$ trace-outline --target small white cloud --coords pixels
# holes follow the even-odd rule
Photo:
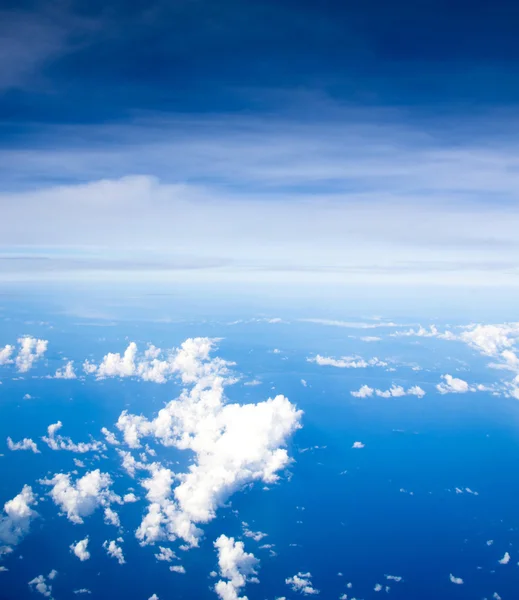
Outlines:
[[[155,558],[160,561],[170,562],[175,559],[177,558],[177,557],[174,551],[167,547],[159,546],[159,550],[160,552],[155,554]]]
[[[109,506],[105,508],[104,513],[104,522],[107,524],[112,525],[118,527],[120,527],[120,519],[118,514],[112,509]]]
[[[25,438],[19,442],[15,442],[8,436],[7,441],[8,448],[12,451],[27,450],[33,451],[31,452],[36,453],[40,453],[35,442],[29,438]]]
[[[5,516],[0,516],[0,541],[7,544],[16,545],[29,531],[31,521],[39,515],[30,507],[38,503],[30,485],[24,485],[22,492],[4,504],[4,510]]]
[[[507,552],[505,552],[504,556],[498,561],[500,565],[505,565],[509,563],[511,558],[510,554]]]
[[[359,357],[351,356],[341,357],[340,359],[336,359],[329,357],[325,357],[318,354],[314,357],[306,359],[309,362],[314,362],[321,366],[330,366],[340,368],[354,368],[381,367],[387,367],[388,363],[379,359],[376,357],[366,360]]]
[[[118,546],[115,540],[105,541],[102,546],[106,549],[108,555],[116,559],[120,565],[125,564],[125,560],[121,546]]]
[[[169,567],[169,569],[171,572],[175,572],[181,574],[185,574],[186,572],[185,568],[181,565],[173,565]]]
[[[357,449],[361,449],[365,447],[365,446],[366,445],[359,441],[357,441],[353,443],[352,448]]]
[[[75,543],[70,546],[71,551],[78,557],[80,561],[87,561],[90,557],[90,553],[87,549],[89,541],[88,535],[86,538]]]
[[[55,433],[63,427],[61,420],[48,426],[48,436],[42,436],[42,440],[53,450],[58,451],[62,450],[80,453],[105,450],[106,448],[102,443],[97,441],[74,443],[70,437],[65,437]]]
[[[362,385],[358,391],[354,391],[350,392],[352,396],[356,397],[361,398],[371,397],[375,390],[367,385]]]
[[[73,361],[69,361],[64,367],[57,369],[54,378],[59,379],[76,379],[77,377],[73,367]]]
[[[90,594],[92,593],[89,589],[85,588],[81,588],[77,590],[74,590],[74,594]]]
[[[126,503],[132,503],[137,502],[138,498],[136,497],[134,493],[128,493],[123,496],[123,502]]]
[[[465,393],[471,391],[469,384],[465,381],[461,379],[452,376],[448,374],[442,376],[444,382],[437,385],[436,387],[438,391],[442,394],[453,393]]]
[[[52,585],[48,583],[47,579],[52,580],[57,576],[57,570],[53,570],[45,577],[44,575],[40,575],[36,577],[28,583],[29,587],[33,589],[41,594],[46,597],[51,598],[52,594]]]
[[[22,373],[29,371],[35,362],[44,356],[48,345],[48,340],[37,339],[30,336],[24,336],[26,337],[19,338],[18,341],[20,348],[15,360],[18,371]]]
[[[379,592],[382,591],[383,587],[381,584],[377,583],[376,585],[375,583],[374,590],[375,592]]]
[[[449,577],[450,581],[454,584],[460,585],[464,583],[463,579],[458,577],[456,577],[452,574],[450,574]]]
[[[7,345],[2,348],[0,348],[0,365],[5,365],[10,364],[14,361],[11,358],[11,357],[14,351],[14,346],[12,345]]]
[[[304,573],[299,571],[297,574],[291,577],[285,579],[285,583],[291,587],[292,591],[300,593],[304,595],[316,595],[320,593],[319,590],[315,589],[312,584],[312,576],[310,572]]]
[[[159,600],[159,596],[158,598],[157,594],[153,594],[148,600]]]

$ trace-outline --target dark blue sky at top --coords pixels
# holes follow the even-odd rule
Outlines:
[[[389,2],[384,0],[346,1],[286,0],[240,2],[236,0],[126,1],[43,2],[5,0],[1,1],[0,46],[3,65],[0,69],[0,116],[4,140],[30,123],[101,123],[126,120],[143,111],[174,113],[223,113],[272,111],[290,93],[316,93],[347,105],[412,107],[416,111],[447,110],[464,112],[471,108],[513,106],[519,99],[519,4],[511,0],[463,2],[420,0]]]

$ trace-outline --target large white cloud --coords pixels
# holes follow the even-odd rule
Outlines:
[[[224,386],[235,381],[228,373],[228,363],[217,358],[213,359],[208,356],[215,341],[204,338],[197,338],[183,343],[172,362],[183,382],[192,386],[182,392],[179,398],[168,403],[153,420],[123,411],[116,424],[126,444],[132,448],[139,448],[142,438],[152,436],[163,445],[194,452],[194,460],[186,473],[174,474],[168,469],[140,463],[124,451],[119,451],[125,468],[134,476],[137,469],[145,469],[151,472],[151,478],[142,480],[150,506],[136,534],[143,544],[180,537],[191,545],[196,545],[201,532],[194,524],[207,522],[214,518],[216,510],[232,493],[248,483],[258,481],[273,483],[278,479],[278,472],[291,463],[285,447],[287,439],[300,425],[301,412],[282,395],[256,404],[225,404]]]
[[[213,543],[218,553],[218,563],[220,576],[228,581],[221,580],[216,583],[215,590],[219,597],[223,600],[237,600],[239,591],[249,582],[257,582],[257,570],[260,561],[251,553],[245,552],[243,542],[236,542],[234,538],[222,535]],[[245,596],[240,600],[246,600]]]
[[[7,544],[17,544],[29,531],[31,521],[38,516],[36,512],[31,507],[37,504],[37,499],[30,486],[24,485],[22,492],[4,504],[4,511],[5,515],[0,516],[0,541]]]
[[[55,474],[52,478],[41,480],[42,484],[52,486],[49,495],[55,503],[66,515],[69,520],[77,524],[83,523],[83,519],[93,513],[98,506],[106,507],[112,502],[122,503],[120,498],[109,489],[112,483],[111,476],[98,470],[88,472],[74,483],[69,474]]]

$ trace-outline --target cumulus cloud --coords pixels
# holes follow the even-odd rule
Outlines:
[[[102,427],[101,430],[102,434],[104,435],[107,442],[108,443],[112,445],[119,445],[120,443],[117,439],[114,433],[110,431],[105,427]]]
[[[70,546],[71,551],[78,557],[80,561],[87,561],[90,557],[90,553],[87,549],[89,541],[88,535],[86,538],[75,543]]]
[[[437,390],[442,394],[453,393],[465,393],[471,391],[471,389],[468,383],[462,379],[456,378],[448,374],[442,376],[444,381],[436,386]]]
[[[121,546],[118,546],[115,540],[110,541],[106,540],[103,544],[104,549],[105,548],[108,555],[116,559],[120,565],[125,564],[125,560]]]
[[[244,536],[252,539],[257,542],[261,541],[263,538],[267,537],[268,534],[265,533],[260,531],[256,532],[250,530],[248,525],[246,522],[242,522],[243,532]]]
[[[365,446],[366,445],[359,441],[355,441],[352,446],[352,448],[357,449],[361,449],[365,447]]]
[[[504,555],[499,561],[498,560],[499,564],[504,565],[508,564],[510,562],[511,558],[510,554],[507,552],[506,551]]]
[[[37,339],[30,336],[26,336],[18,339],[18,342],[20,346],[18,353],[15,360],[18,371],[22,373],[29,371],[35,362],[44,356],[48,345],[48,340]]]
[[[57,369],[54,378],[59,379],[76,379],[77,377],[73,365],[73,361],[69,361],[65,366]]]
[[[98,470],[88,472],[74,483],[71,479],[70,474],[59,473],[50,479],[44,479],[39,482],[52,487],[49,494],[53,501],[66,515],[69,520],[77,524],[83,523],[83,519],[93,513],[98,506],[107,506],[112,502],[122,502],[110,489],[112,481],[109,475]]]
[[[15,348],[13,345],[7,345],[2,348],[0,348],[0,366],[10,364],[14,361],[11,358],[14,352]]]
[[[53,570],[45,577],[44,575],[40,575],[36,577],[28,583],[29,587],[33,589],[41,594],[46,597],[51,598],[52,596],[52,585],[47,580],[53,580],[57,575],[57,570]]]
[[[41,438],[52,450],[64,450],[79,453],[84,453],[92,451],[98,451],[106,449],[103,443],[97,441],[74,443],[70,437],[64,437],[55,433],[61,429],[63,425],[61,421],[55,423],[50,425],[47,427],[48,435]]]
[[[321,366],[331,366],[339,368],[356,368],[379,367],[384,367],[389,366],[387,362],[381,360],[376,357],[366,360],[360,357],[352,356],[341,357],[340,359],[336,359],[329,357],[325,357],[318,354],[316,356],[307,358],[307,362],[313,362]]]
[[[4,504],[4,515],[0,516],[0,541],[7,544],[16,544],[29,532],[31,521],[39,515],[30,507],[37,504],[37,499],[30,486],[24,485],[21,492],[16,496]]]
[[[105,508],[104,513],[104,520],[106,524],[112,525],[118,527],[121,525],[119,515],[112,509],[109,506]]]
[[[25,438],[19,442],[15,442],[8,436],[7,441],[8,448],[12,451],[27,450],[33,451],[31,452],[36,453],[40,453],[35,442],[29,438]]]
[[[387,390],[374,389],[366,385],[362,385],[359,390],[350,392],[352,396],[359,398],[364,398],[371,397],[374,395],[385,398],[408,396],[414,396],[422,398],[426,393],[420,386],[412,386],[405,390],[402,386],[393,385]]]
[[[460,585],[464,583],[464,581],[462,578],[456,577],[452,574],[450,574],[449,577],[450,581],[454,584]]]
[[[319,590],[315,589],[312,584],[312,576],[310,572],[302,573],[304,572],[298,572],[297,574],[291,577],[285,579],[285,583],[291,587],[292,591],[300,593],[304,595],[315,595],[320,593]]]
[[[216,583],[215,590],[219,597],[223,600],[234,600],[238,598],[239,591],[245,586],[247,582],[257,582],[257,569],[259,566],[259,560],[251,553],[245,552],[243,542],[236,542],[234,538],[222,535],[213,543],[218,553],[218,563],[220,576],[223,578]],[[229,581],[222,581],[226,579]]]
[[[207,522],[214,518],[216,510],[233,492],[254,481],[273,483],[279,478],[278,472],[290,464],[291,460],[285,448],[287,438],[298,428],[302,413],[282,395],[256,404],[225,404],[224,387],[236,380],[228,374],[226,361],[209,358],[212,342],[203,337],[183,342],[179,353],[175,354],[174,362],[182,382],[192,385],[191,389],[184,389],[179,398],[168,403],[153,420],[123,411],[115,426],[122,432],[124,441],[131,449],[140,447],[142,438],[151,436],[164,445],[192,451],[195,459],[187,472],[174,475],[170,470],[137,462],[127,451],[119,450],[125,468],[133,477],[138,469],[147,469],[152,476],[142,481],[150,504],[136,535],[145,544],[181,538],[191,545],[196,545],[201,532],[194,524]],[[179,485],[172,489],[173,481]]]
[[[181,574],[185,574],[186,572],[185,568],[181,565],[172,565],[174,566],[170,566],[169,569],[171,572],[175,572]]]
[[[177,558],[177,557],[174,551],[167,547],[159,546],[159,552],[154,555],[156,559],[160,561],[171,562],[172,560]]]

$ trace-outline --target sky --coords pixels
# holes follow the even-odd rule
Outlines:
[[[211,283],[218,287],[256,284],[262,289],[282,286],[411,286],[499,288],[514,294],[518,281],[518,161],[519,43],[516,33],[519,8],[515,2],[345,2],[275,1],[75,2],[2,1],[0,5],[0,53],[7,58],[0,66],[0,283],[71,282]]]

